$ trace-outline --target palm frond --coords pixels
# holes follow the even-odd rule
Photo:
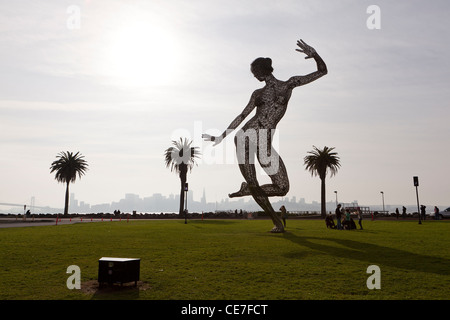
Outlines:
[[[67,151],[68,152],[60,152],[57,157],[57,160],[53,161],[50,168],[50,173],[55,172],[55,178],[58,182],[67,183],[71,182],[75,182],[77,175],[80,179],[83,174],[85,174],[88,169],[88,165],[87,162],[82,155],[78,151],[75,155],[71,152]]]
[[[187,139],[180,138],[180,141],[172,141],[173,146],[165,150],[164,154],[166,167],[170,167],[171,171],[179,172],[183,168],[187,168],[192,171],[193,166],[196,165],[196,158],[199,158],[200,154],[197,147],[191,147],[192,142]]]
[[[329,170],[330,176],[334,176],[337,172],[340,167],[340,159],[337,155],[337,153],[332,151],[336,148],[332,147],[330,148],[325,146],[323,150],[318,149],[316,146],[313,146],[313,150],[308,152],[309,155],[304,157],[304,163],[306,167],[306,170],[310,171],[312,175],[318,176],[322,179],[324,179],[328,173]]]

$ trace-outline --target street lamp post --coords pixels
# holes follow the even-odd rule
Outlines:
[[[337,191],[334,191],[336,198],[336,208],[338,204]]]
[[[383,208],[383,214],[385,210],[384,197],[384,192],[383,191],[379,192],[382,194],[382,198]]]
[[[419,222],[419,224],[422,224],[421,219],[421,217],[419,205],[419,200],[418,189],[419,183],[418,178],[419,177],[415,176],[413,178],[414,185],[416,189],[417,206],[418,210]]]
[[[187,208],[187,204],[188,190],[188,184],[186,181],[185,186],[185,207],[184,211],[185,219],[185,224],[187,224],[187,212],[188,212]]]

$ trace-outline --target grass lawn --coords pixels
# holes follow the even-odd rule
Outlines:
[[[67,225],[13,228],[0,229],[0,300],[31,299],[138,299],[161,300],[217,299],[232,300],[369,299],[450,299],[450,260],[449,239],[450,221],[425,221],[421,226],[415,221],[363,221],[364,230],[327,230],[323,220],[296,220],[290,219],[285,234],[268,233],[272,226],[270,220],[192,220],[185,224],[183,220],[127,221],[82,223]],[[143,285],[140,289],[118,290],[108,293],[99,291],[87,292],[82,287],[87,283],[97,283],[98,261],[102,257],[141,258],[140,279]],[[69,275],[66,271],[69,265],[78,265],[81,270],[82,290],[69,290],[65,284]],[[381,273],[381,289],[368,290],[366,283],[369,276],[366,269],[371,265],[379,266]]]

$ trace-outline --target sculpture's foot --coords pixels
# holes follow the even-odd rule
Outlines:
[[[281,226],[282,227],[276,226],[274,226],[270,232],[273,233],[284,233],[285,231],[283,227]]]
[[[236,197],[240,197],[245,196],[249,194],[248,191],[248,184],[245,182],[243,182],[239,191],[238,192],[230,193],[229,196],[231,198]]]

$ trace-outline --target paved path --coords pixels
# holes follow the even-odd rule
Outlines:
[[[56,225],[64,225],[78,223],[92,222],[96,222],[103,221],[100,219],[94,219],[86,218],[80,219],[82,218],[77,218],[71,219],[67,218],[63,218],[56,223],[56,218],[34,218],[34,222],[32,218],[27,218],[26,220],[22,220],[22,218],[0,218],[0,228],[23,227],[39,226]],[[104,221],[111,221],[109,220],[104,219]],[[113,221],[117,221],[114,218]]]

